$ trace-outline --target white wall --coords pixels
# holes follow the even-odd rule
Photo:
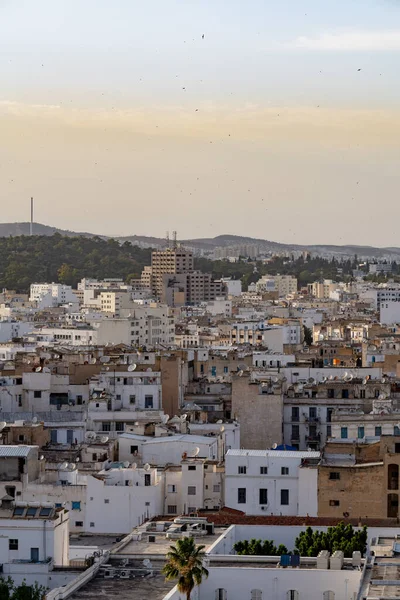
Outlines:
[[[386,301],[381,303],[380,308],[380,320],[381,324],[385,325],[389,325],[397,323],[400,323],[400,302],[392,301]]]

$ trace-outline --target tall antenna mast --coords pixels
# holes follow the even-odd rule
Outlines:
[[[34,212],[34,200],[32,196],[31,198],[31,210],[30,227],[30,236],[34,235],[33,234],[33,230]]]
[[[166,235],[166,245],[168,249],[170,246],[169,230],[168,232],[167,230]]]

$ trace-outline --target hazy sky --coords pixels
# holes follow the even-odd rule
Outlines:
[[[0,221],[28,221],[30,195],[36,200],[36,221],[64,228],[108,234],[162,235],[176,228],[179,238],[211,236],[228,233],[296,243],[354,243],[376,245],[399,245],[400,189],[400,0],[110,0],[0,0]]]

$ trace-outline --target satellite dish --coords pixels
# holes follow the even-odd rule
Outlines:
[[[144,470],[147,471],[149,471],[151,467],[149,463],[146,463],[144,466]]]
[[[200,452],[200,448],[198,447],[196,447],[192,455],[192,457],[194,457],[198,456]]]
[[[274,377],[273,380],[274,383],[278,383],[279,382],[279,378],[278,377]]]
[[[152,368],[150,367],[146,369],[146,372],[152,372]]]
[[[128,371],[131,372],[132,372],[136,370],[137,366],[136,364],[131,364],[130,366],[129,364]]]
[[[138,463],[134,462],[131,467],[134,471],[135,470],[137,469],[137,464]]]
[[[274,443],[272,447],[273,450],[277,449],[277,445],[278,447],[277,443]]]
[[[130,464],[130,463],[129,461],[125,461],[123,464],[125,468],[129,468]]]
[[[33,416],[32,423],[35,424],[38,422],[38,418],[35,416],[34,418]]]
[[[153,567],[152,566],[152,564],[150,560],[148,559],[144,559],[142,564],[146,567],[149,568]]]
[[[96,399],[100,396],[96,393],[93,393],[92,396],[93,399]]]
[[[108,365],[106,368],[106,371],[109,371],[110,369],[110,368]]]
[[[135,423],[134,421],[134,426],[139,426],[139,422],[137,420]]]
[[[110,356],[103,356],[101,357],[100,358],[100,362],[103,363],[109,363],[110,361]]]
[[[243,370],[239,370],[238,372],[238,376],[241,377],[243,376]]]
[[[311,378],[308,378],[308,382],[309,384],[313,384],[315,383],[315,379],[313,377],[309,377]]]
[[[63,462],[61,465],[61,469],[59,470],[67,470],[68,468],[69,463],[67,462]]]
[[[180,418],[181,422],[186,422],[188,416],[185,412],[184,414],[182,414]]]
[[[90,361],[90,364],[95,365],[97,361],[96,358],[93,357]]]
[[[220,431],[222,434],[225,430],[225,428],[223,425],[220,429]]]
[[[102,436],[100,439],[101,443],[107,443],[109,439],[109,437],[107,436]]]
[[[76,464],[74,463],[69,463],[68,466],[68,470],[73,471],[76,469]]]
[[[64,463],[59,463],[57,466],[57,470],[62,470],[63,464]]]
[[[51,369],[48,367],[44,367],[43,370],[43,372],[48,374],[51,373]]]
[[[220,424],[224,423],[223,422],[223,421],[224,420],[220,419],[215,423]]]
[[[36,372],[38,373],[42,371],[42,367],[40,366],[36,368],[35,371]]]
[[[161,421],[164,425],[165,424],[168,422],[169,418],[170,418],[168,414],[164,414],[161,419]]]
[[[92,441],[94,441],[96,438],[97,437],[95,432],[93,431],[87,431],[85,435],[85,440],[89,442]]]
[[[334,379],[333,375],[330,375],[328,379],[330,380],[328,381],[332,381]]]
[[[367,384],[367,380],[365,377],[362,382],[363,385],[366,385]]]
[[[1,421],[3,422],[0,422],[0,431],[1,431],[6,427],[7,423],[5,421]]]

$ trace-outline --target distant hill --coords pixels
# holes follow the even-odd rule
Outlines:
[[[87,237],[100,237],[106,240],[107,236],[97,236],[95,234],[84,232],[75,232],[56,228],[38,223],[33,223],[33,234],[40,236],[51,236],[57,233],[69,237],[76,237],[80,236]],[[26,235],[30,235],[30,222],[21,222],[19,223],[0,223],[0,237],[14,237]]]
[[[210,238],[204,238],[180,240],[181,244],[207,251],[211,251],[218,247],[222,247],[242,245],[258,245],[266,251],[274,251],[279,252],[295,250],[306,250],[320,254],[353,256],[356,254],[363,257],[378,258],[390,255],[400,259],[400,247],[379,248],[370,246],[344,245],[308,245],[286,244],[268,240],[236,235],[225,234]],[[99,235],[87,232],[75,232],[56,228],[34,222],[33,229],[34,235],[51,236],[57,233],[69,237],[77,237],[82,236],[88,238],[98,237],[105,240],[113,236]],[[160,247],[165,246],[165,239],[151,236],[132,235],[113,238],[121,242],[129,241],[134,245],[143,245],[149,247]],[[28,221],[24,223],[0,223],[0,237],[12,237],[24,235],[29,235],[30,225]]]

